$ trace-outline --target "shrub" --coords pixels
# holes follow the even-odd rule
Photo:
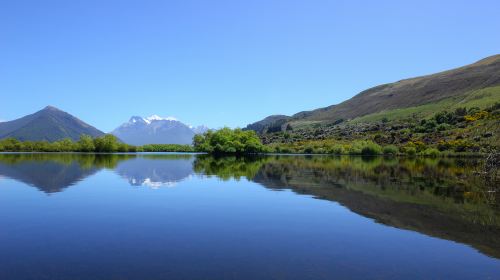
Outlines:
[[[440,155],[440,151],[438,149],[434,148],[429,148],[425,150],[421,153],[425,156],[432,157],[438,157]]]
[[[339,155],[345,154],[345,150],[343,146],[341,145],[335,145],[329,149],[329,153]]]
[[[311,154],[314,153],[314,148],[310,146],[308,146],[304,148],[303,152],[307,154]]]
[[[424,133],[426,132],[426,128],[423,126],[416,126],[414,129],[415,132],[418,133]]]
[[[376,134],[373,139],[376,143],[380,143],[383,142],[384,138],[381,134]]]
[[[450,144],[447,142],[443,140],[440,140],[437,145],[439,151],[445,151],[449,149],[450,149]]]
[[[407,146],[409,147],[413,147],[415,148],[417,152],[421,152],[421,151],[425,150],[426,146],[424,142],[417,140],[413,141],[408,142]]]
[[[473,122],[482,119],[487,118],[489,114],[487,111],[478,111],[473,114],[467,115],[464,117],[467,122]]]
[[[360,155],[361,153],[362,148],[359,142],[355,142],[351,145],[349,145],[347,146],[348,154],[353,155]]]
[[[430,120],[429,120],[422,126],[425,128],[425,132],[430,132],[434,131],[434,130],[437,125],[436,121],[432,119]]]
[[[465,140],[460,139],[458,140],[453,140],[448,142],[450,149],[452,149],[456,152],[464,152],[466,151],[473,146],[472,144]]]
[[[405,147],[404,151],[407,155],[411,156],[415,156],[417,152],[416,148],[411,146],[407,147]]]
[[[388,155],[397,155],[399,151],[398,147],[394,145],[388,145],[383,148],[383,154]]]
[[[194,148],[193,147],[189,145],[169,144],[150,144],[142,146],[140,150],[144,152],[193,152]],[[129,145],[128,149],[130,152],[132,148]]]
[[[314,153],[319,154],[323,154],[327,153],[325,149],[326,148],[320,147],[319,148],[315,148],[314,151]]]
[[[382,154],[382,148],[377,144],[370,141],[367,141],[364,145],[361,150],[361,154],[364,155],[378,155]]]
[[[371,141],[356,141],[349,147],[348,152],[349,154],[354,155],[377,155],[382,154],[382,148],[377,144]]]
[[[451,128],[451,125],[443,123],[441,124],[440,124],[436,127],[437,131],[443,131],[447,130]]]
[[[452,124],[456,123],[456,116],[455,118],[456,113],[446,112],[448,111],[444,111],[437,113],[433,118],[436,123],[439,124]]]

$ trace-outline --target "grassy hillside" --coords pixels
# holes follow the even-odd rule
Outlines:
[[[264,143],[268,145],[277,152],[320,153],[336,151],[343,151],[349,153],[357,153],[357,141],[369,141],[381,146],[394,145],[401,153],[423,153],[428,149],[434,149],[446,153],[470,153],[487,152],[500,149],[500,55],[496,55],[467,66],[431,75],[404,80],[394,83],[381,85],[367,90],[340,104],[306,112],[301,112],[285,120],[282,119],[274,123],[267,121],[259,132]]]
[[[300,113],[293,116],[294,121],[313,121],[332,122],[340,120],[348,120],[387,110],[409,108],[434,103],[453,98],[461,98],[475,91],[491,87],[500,86],[500,55],[495,55],[479,61],[473,64],[439,73],[400,81],[393,83],[381,85],[364,91],[350,99],[337,105],[318,109],[313,111]]]
[[[444,110],[453,111],[461,107],[467,107],[469,108],[474,107],[485,108],[496,102],[500,102],[500,86],[495,86],[468,92],[462,95],[441,100],[441,101],[418,106],[389,110],[385,110],[353,119],[350,123],[366,123],[380,121],[385,119],[391,121],[404,120],[418,118],[427,118],[431,116],[436,112]]]

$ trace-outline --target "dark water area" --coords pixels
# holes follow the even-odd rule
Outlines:
[[[500,208],[498,186],[478,175],[482,159],[433,159],[411,158],[301,156],[229,157],[216,158],[205,155],[176,154],[96,155],[70,154],[0,154],[0,279],[271,279],[500,279]]]

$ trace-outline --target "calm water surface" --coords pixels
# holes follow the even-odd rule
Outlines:
[[[167,154],[145,155],[0,154],[0,279],[343,279],[500,279],[500,223],[499,196],[495,186],[473,174],[479,164],[478,160],[335,157],[272,156],[256,158],[215,158],[203,155],[183,155]]]

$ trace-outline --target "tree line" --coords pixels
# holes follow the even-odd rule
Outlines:
[[[212,154],[252,154],[268,152],[267,147],[263,145],[256,132],[252,130],[232,129],[226,127],[215,131],[210,130],[202,134],[195,135],[193,143],[195,151],[200,152],[204,152]]]
[[[42,141],[23,141],[13,138],[8,138],[0,140],[0,152],[72,152],[95,153],[136,152],[203,152],[217,154],[248,154],[265,152],[266,148],[261,142],[255,131],[245,131],[237,129],[224,128],[216,131],[209,131],[201,135],[196,135],[192,145],[162,144],[151,144],[140,146],[129,145],[120,141],[118,138],[110,134],[95,138],[87,135],[82,135],[78,141],[74,141],[68,138],[54,142]]]
[[[135,146],[126,144],[122,142],[116,137],[110,134],[105,135],[100,137],[94,138],[88,135],[82,135],[78,141],[74,141],[68,138],[54,142],[42,141],[20,141],[14,138],[8,138],[0,140],[0,152],[71,152],[94,153],[138,152],[194,152],[194,148],[190,145],[162,144],[152,144],[141,146]]]
[[[68,138],[53,142],[43,141],[20,141],[14,138],[8,138],[0,140],[0,151],[5,152],[89,152],[103,153],[110,152],[135,152],[138,150],[136,146],[129,145],[121,142],[115,136],[108,134],[100,137],[94,138],[88,135],[82,135],[78,141],[74,141]]]

